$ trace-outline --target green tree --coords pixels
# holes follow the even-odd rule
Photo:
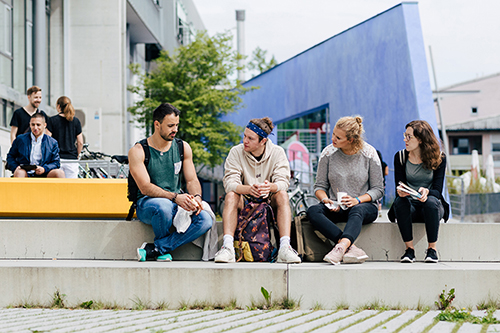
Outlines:
[[[266,71],[272,68],[278,64],[277,60],[275,59],[274,54],[268,63],[266,59],[267,54],[267,50],[263,50],[259,47],[257,47],[252,53],[252,58],[249,62],[247,66],[250,71],[257,71],[258,73],[257,75]]]
[[[210,37],[205,32],[199,32],[193,42],[188,45],[179,47],[170,55],[167,51],[162,51],[160,57],[154,60],[154,69],[148,73],[143,73],[138,64],[133,64],[129,67],[139,78],[138,85],[127,88],[132,92],[141,95],[140,100],[128,109],[135,116],[141,127],[146,128],[147,136],[151,133],[153,126],[152,117],[154,109],[162,103],[169,102],[181,111],[180,120],[180,126],[178,136],[189,143],[193,151],[193,159],[196,166],[216,166],[221,164],[232,146],[240,142],[242,128],[230,122],[221,121],[220,117],[235,111],[240,107],[242,100],[240,96],[250,89],[242,87],[240,82],[230,80],[231,75],[237,70],[237,60],[240,55],[232,51],[231,41],[233,37],[228,33],[220,34]]]

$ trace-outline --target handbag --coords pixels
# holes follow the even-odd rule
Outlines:
[[[312,262],[321,262],[326,254],[331,251],[333,245],[330,240],[312,226],[306,215],[300,215],[295,217],[292,223],[292,247],[296,248],[299,255],[303,261]]]

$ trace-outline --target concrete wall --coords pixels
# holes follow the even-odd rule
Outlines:
[[[396,6],[329,39],[284,62],[272,69],[246,82],[244,87],[257,86],[261,87],[243,96],[244,106],[239,112],[226,118],[244,127],[250,118],[269,116],[277,123],[293,118],[324,105],[329,107],[332,126],[342,116],[359,114],[363,116],[367,141],[381,151],[385,160],[392,169],[393,154],[404,147],[402,136],[405,124],[414,119],[425,119],[436,129],[436,123],[418,10],[417,3],[405,3]],[[390,195],[394,196],[393,174],[388,177],[387,189]]]

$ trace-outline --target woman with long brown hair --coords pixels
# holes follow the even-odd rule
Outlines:
[[[60,151],[61,169],[65,172],[66,178],[78,178],[78,165],[77,161],[83,147],[83,137],[81,125],[79,119],[75,117],[75,110],[69,98],[65,96],[61,96],[56,103],[56,110],[58,111],[58,115],[50,117],[48,124],[48,128],[52,135],[58,142]]]
[[[425,120],[416,120],[407,124],[404,138],[406,149],[397,152],[394,157],[395,180],[397,196],[389,212],[389,219],[394,222],[396,220],[406,248],[405,252],[400,261],[411,263],[415,261],[415,254],[413,241],[412,222],[424,222],[427,234],[428,246],[426,253],[425,262],[438,262],[436,244],[438,237],[439,224],[441,219],[447,221],[449,214],[449,206],[442,196],[446,165],[446,155],[441,151],[439,142],[431,127]]]

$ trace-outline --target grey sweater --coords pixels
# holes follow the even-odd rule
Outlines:
[[[343,153],[341,149],[337,149],[331,144],[322,151],[318,167],[316,181],[314,188],[314,192],[321,190],[325,191],[330,199],[335,200],[337,191],[345,192],[352,197],[358,197],[364,194],[369,194],[373,203],[382,197],[384,193],[381,163],[375,148],[365,142],[363,148],[354,155],[347,155]]]

